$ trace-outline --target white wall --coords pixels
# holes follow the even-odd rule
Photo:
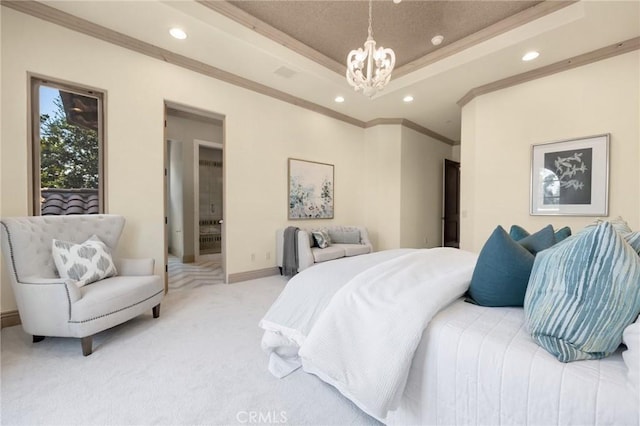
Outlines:
[[[131,257],[153,257],[156,262],[156,274],[162,274],[164,258],[164,161],[165,153],[164,117],[165,101],[216,113],[225,116],[225,248],[228,275],[275,267],[275,230],[288,225],[307,227],[330,224],[364,224],[369,227],[377,249],[395,248],[401,245],[401,198],[409,195],[401,191],[402,127],[382,125],[366,130],[119,47],[6,8],[1,8],[1,98],[0,216],[21,216],[29,214],[28,90],[28,72],[106,91],[107,160],[106,181],[107,213],[123,214],[127,220],[117,255]],[[335,168],[335,218],[331,221],[288,221],[287,216],[287,158],[295,158],[333,164]],[[16,306],[4,269],[0,292],[2,312],[14,310]]]
[[[453,161],[460,162],[461,152],[461,147],[459,144],[457,145],[452,146],[452,151],[451,156],[452,154],[451,160]]]
[[[440,246],[442,237],[442,219],[443,159],[453,159],[452,146],[431,138],[406,127],[402,127],[401,132],[402,141],[401,154],[401,213],[400,246],[405,247],[419,248]]]
[[[107,212],[122,214],[128,219],[120,244],[118,256],[153,257],[156,261],[156,274],[163,271],[163,232],[164,104],[166,100],[226,115],[226,139],[225,153],[226,175],[226,233],[227,273],[237,273],[275,266],[275,229],[287,225],[287,158],[292,157],[330,163],[336,166],[335,223],[362,223],[364,198],[358,193],[364,179],[361,172],[364,130],[330,118],[127,50],[2,7],[2,122],[2,205],[1,216],[28,215],[28,163],[27,116],[28,72],[102,89],[107,92]],[[7,281],[2,279],[2,312],[16,308]]]
[[[361,191],[365,196],[366,224],[375,250],[382,250],[400,247],[401,196],[401,146],[402,140],[401,125],[380,125],[365,130],[366,140],[365,163],[365,183]]]
[[[365,172],[366,180],[364,191],[368,208],[366,215],[366,225],[370,231],[372,241],[376,250],[390,249],[400,247],[418,248],[439,246],[441,242],[442,180],[443,159],[453,157],[451,146],[400,125],[379,125],[366,130]]]
[[[462,111],[461,168],[461,248],[478,251],[494,228],[499,224],[506,228],[513,224],[518,224],[533,232],[550,223],[557,227],[569,225],[575,232],[594,219],[589,217],[547,216],[529,216],[530,156],[531,145],[605,133],[611,133],[610,149],[609,212],[611,217],[623,216],[634,230],[640,228],[640,121],[640,52],[629,53],[474,98]]]

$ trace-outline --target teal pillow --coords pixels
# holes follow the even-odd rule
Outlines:
[[[640,312],[640,257],[614,228],[611,223],[604,222],[583,231],[576,236],[541,253],[536,257],[526,293],[524,308],[527,327],[535,341],[562,362],[602,358],[614,352],[621,343],[623,329],[633,322]]]
[[[511,238],[502,227],[498,226],[484,245],[479,255],[472,277],[468,293],[469,298],[478,305],[495,307],[502,306],[522,306],[530,274],[534,261],[534,255]]]
[[[556,241],[556,243],[558,243],[564,240],[570,236],[572,235],[572,233],[570,227],[566,226],[564,227],[559,229],[554,233]]]
[[[523,228],[517,225],[512,225],[510,229],[509,235],[516,241],[518,241],[530,235],[530,233]]]
[[[539,252],[553,246],[556,242],[553,226],[549,225],[535,233],[516,241],[535,256]]]
[[[531,235],[525,229],[517,225],[513,225],[510,229],[509,235],[516,241],[519,241]],[[555,239],[555,243],[559,243],[571,235],[571,231],[570,227],[566,226],[559,229],[554,233]]]

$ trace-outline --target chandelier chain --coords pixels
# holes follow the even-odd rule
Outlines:
[[[372,4],[373,0],[370,0],[369,3],[369,13],[368,32],[368,36],[369,38],[373,38],[372,23]]]

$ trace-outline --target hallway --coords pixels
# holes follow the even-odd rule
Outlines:
[[[169,283],[168,285],[170,290],[187,289],[192,289],[200,286],[224,283],[224,277],[220,259],[216,259],[212,260],[208,259],[192,263],[183,264],[176,256],[169,255],[168,262],[168,273]]]

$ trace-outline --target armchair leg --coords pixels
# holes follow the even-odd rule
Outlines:
[[[158,318],[160,315],[160,303],[152,308],[153,318]]]
[[[89,336],[81,338],[81,342],[82,350],[84,356],[87,356],[92,354],[92,336]]]
[[[45,339],[45,336],[35,335],[33,335],[33,340],[32,338],[33,343],[37,343]]]

